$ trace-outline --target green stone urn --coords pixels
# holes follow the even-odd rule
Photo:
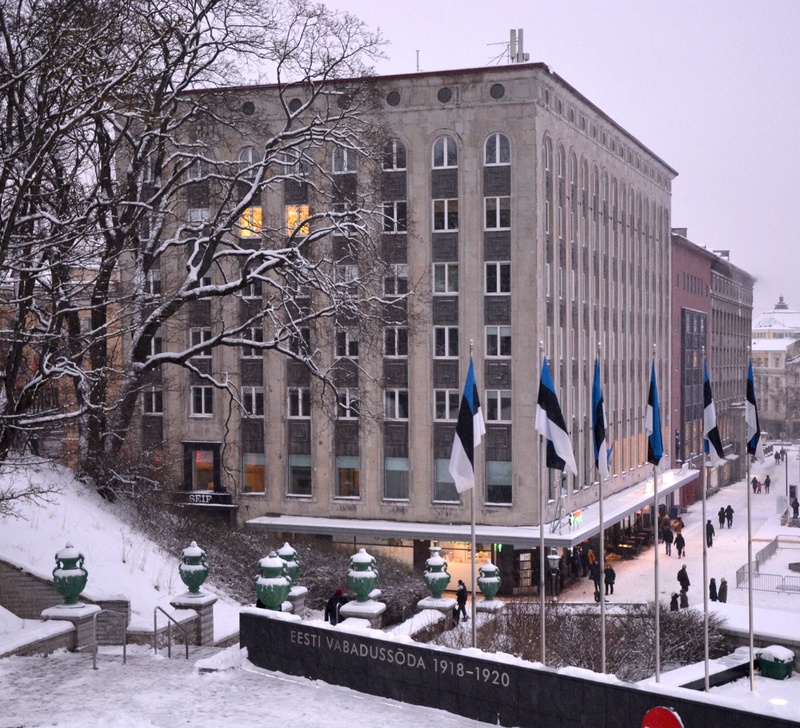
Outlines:
[[[430,548],[431,556],[426,560],[423,575],[423,579],[427,587],[430,591],[434,599],[441,599],[443,593],[450,583],[451,577],[447,570],[447,563],[441,555],[441,550],[436,541]]]
[[[287,574],[291,579],[293,583],[296,580],[300,570],[300,564],[298,559],[296,550],[292,548],[288,542],[285,542],[283,546],[277,551],[277,555],[285,562]]]
[[[347,575],[348,583],[352,591],[356,596],[356,602],[362,603],[370,601],[369,594],[376,588],[378,579],[377,561],[374,557],[367,553],[365,549],[361,548],[358,552],[350,557],[349,568]]]
[[[488,560],[486,563],[479,568],[479,575],[476,580],[481,591],[487,601],[492,601],[501,587],[501,581],[498,567]]]
[[[204,583],[208,575],[209,571],[206,561],[206,554],[203,549],[197,546],[196,542],[192,541],[189,547],[185,548],[182,552],[182,562],[179,566],[179,573],[182,580],[189,590],[189,596],[201,596],[200,586]]]
[[[55,557],[56,565],[52,573],[54,583],[58,591],[64,599],[64,606],[79,606],[78,597],[85,587],[88,579],[88,571],[83,567],[84,557],[71,543],[67,543],[65,548],[56,553]]]
[[[255,578],[255,589],[259,600],[266,608],[275,611],[282,611],[283,602],[287,599],[292,585],[292,579],[288,576],[286,563],[275,551],[271,551],[269,555],[259,560],[259,573]]]

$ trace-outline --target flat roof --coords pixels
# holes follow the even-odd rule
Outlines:
[[[336,536],[390,538],[470,542],[471,538],[471,523],[447,524],[432,522],[419,522],[279,515],[258,517],[245,522],[248,527],[263,531]],[[616,523],[653,502],[654,492],[653,478],[651,477],[603,499],[603,521],[606,526]],[[599,501],[581,509],[581,522],[571,529],[562,518],[562,525],[545,523],[545,547],[570,548],[600,532]],[[522,549],[537,547],[540,542],[540,526],[501,526],[476,524],[475,533],[477,543],[502,543]],[[694,480],[699,476],[699,470],[686,469],[670,470],[658,474],[658,500]]]

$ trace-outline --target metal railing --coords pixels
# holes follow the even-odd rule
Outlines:
[[[123,630],[123,664],[127,664],[127,624],[128,614],[108,609],[102,609],[93,614],[93,643],[92,647],[93,655],[93,669],[97,671],[97,654],[98,650],[97,629],[97,617],[101,614],[108,614],[117,616],[124,619]]]
[[[171,658],[171,648],[172,644],[171,627],[173,623],[184,633],[185,652],[185,656],[188,661],[189,657],[189,638],[187,630],[168,613],[162,607],[154,607],[154,622],[153,641],[154,653],[158,654],[158,637],[157,614],[159,611],[166,616],[168,620],[167,625],[167,641],[168,657]]]
[[[761,573],[761,567],[782,548],[800,548],[800,543],[795,537],[776,536],[773,540],[757,552],[754,561],[739,568],[736,573],[736,588],[744,588],[748,587],[748,572],[752,567],[753,577],[753,589],[763,591],[778,591],[800,593],[800,577],[790,575],[786,576]]]

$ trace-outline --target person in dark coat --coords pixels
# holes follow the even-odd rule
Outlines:
[[[688,608],[689,604],[688,599],[688,594],[686,590],[682,589],[680,592],[680,609]]]
[[[797,519],[798,517],[798,512],[800,509],[800,501],[795,497],[793,499],[791,504],[793,513],[793,518]]]
[[[764,481],[764,489],[766,494],[769,494],[771,479],[769,475],[767,475]]]
[[[466,621],[469,619],[466,611],[467,595],[467,588],[463,581],[459,580],[456,592],[457,610],[458,614]]]
[[[727,593],[728,589],[727,584],[727,580],[724,578],[722,578],[719,586],[718,593],[717,597],[719,602],[725,603],[727,600]]]
[[[728,529],[732,528],[732,523],[734,511],[729,503],[725,509],[725,513]]]
[[[672,593],[671,597],[670,606],[670,611],[679,611],[679,597],[678,593]]]
[[[711,576],[709,586],[709,600],[716,602],[718,598],[717,586],[714,577]]]
[[[674,536],[669,524],[663,532],[663,538],[665,545],[666,555],[669,556],[671,555],[673,540],[674,542]]]
[[[327,602],[324,614],[324,619],[334,626],[338,624],[340,616],[339,613],[340,608],[349,601],[341,589],[337,589],[334,595]]]
[[[683,564],[677,575],[677,579],[679,583],[682,590],[687,592],[690,585],[690,581],[688,576],[686,564]]]
[[[594,583],[595,589],[595,597],[596,601],[599,601],[600,590],[601,576],[600,564],[596,561],[590,565],[590,577]]]
[[[604,571],[605,595],[613,594],[616,575],[614,570],[610,563],[606,562],[606,565]]]
[[[685,550],[685,539],[682,533],[678,533],[675,537],[674,543],[677,553],[678,558],[682,558],[684,554]]]
[[[721,506],[718,512],[718,517],[719,525],[720,529],[723,529],[725,525],[725,508]]]
[[[713,539],[715,534],[715,530],[712,523],[708,518],[706,526],[706,539],[708,548],[713,546]]]
[[[757,493],[758,484],[759,486],[758,480],[756,476],[753,476],[751,483],[753,494]]]

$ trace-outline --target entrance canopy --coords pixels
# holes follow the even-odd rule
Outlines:
[[[353,538],[366,537],[388,539],[471,541],[471,527],[469,523],[457,524],[315,517],[282,515],[258,517],[247,521],[247,526],[259,530],[274,532],[311,534]],[[654,486],[652,477],[603,499],[603,517],[606,527],[617,522],[649,505],[654,506]],[[599,533],[599,503],[595,503],[581,509],[581,521],[571,527],[564,516],[559,524],[545,524],[545,546],[571,547]],[[518,549],[531,549],[540,544],[540,526],[500,526],[476,524],[476,540],[481,543],[499,543],[511,545]],[[697,478],[700,471],[687,469],[658,473],[658,490],[659,500]]]

